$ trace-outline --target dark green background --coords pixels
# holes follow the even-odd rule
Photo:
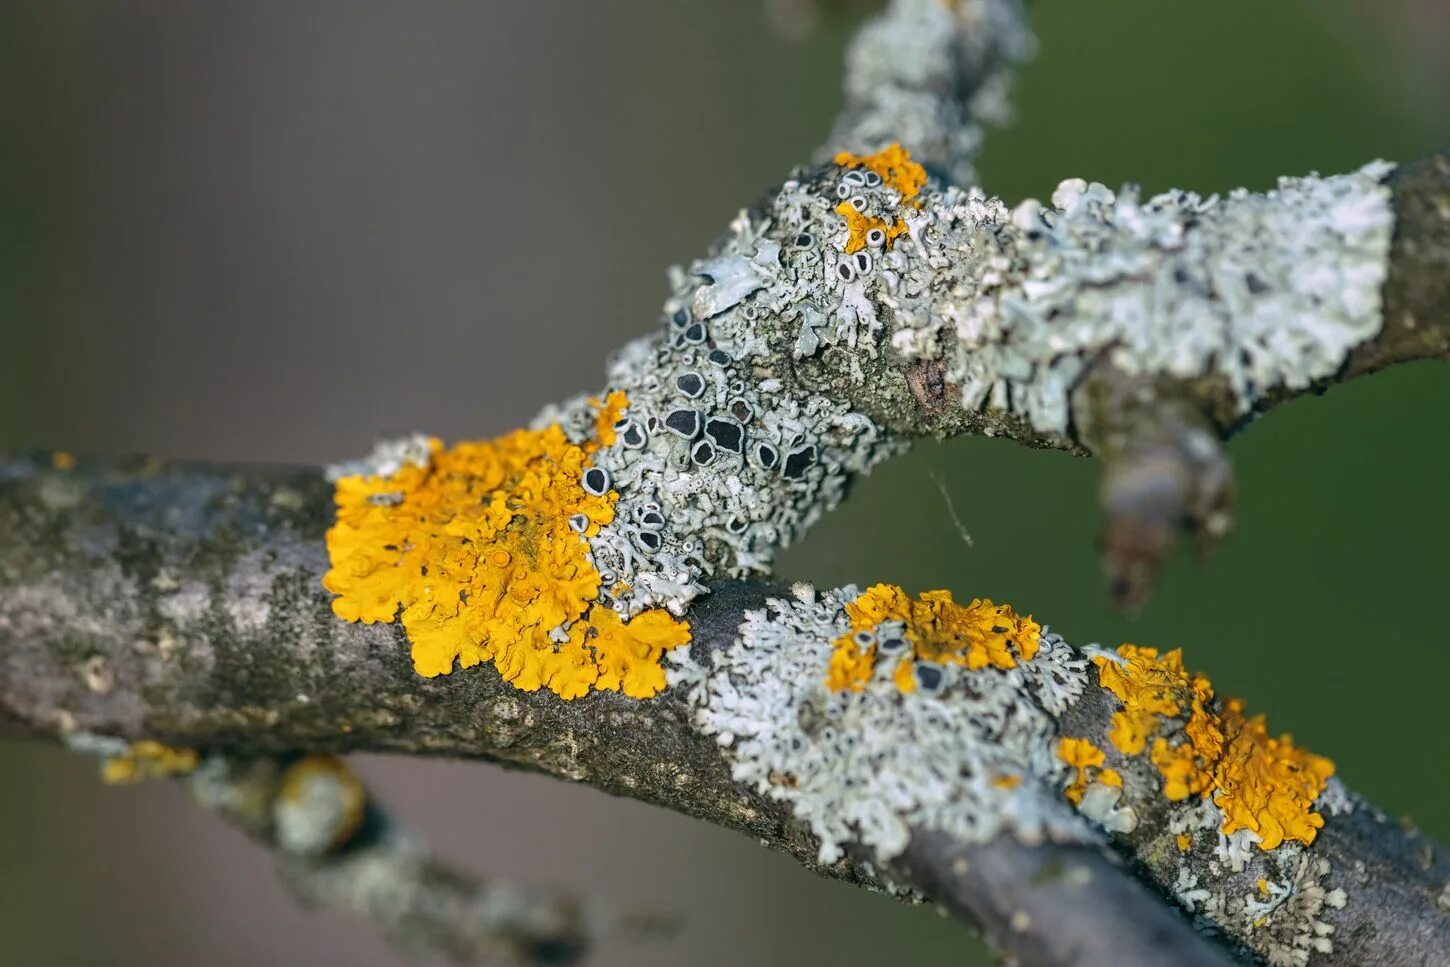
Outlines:
[[[365,450],[374,435],[419,427],[452,437],[502,431],[554,397],[597,385],[603,352],[653,323],[669,262],[686,260],[821,139],[838,98],[838,59],[851,22],[837,15],[802,43],[768,35],[755,5],[687,2],[513,5],[284,3],[3,3],[0,111],[0,448],[46,446],[237,459],[331,460]],[[1190,664],[1337,764],[1343,778],[1387,810],[1450,837],[1450,786],[1443,710],[1450,660],[1442,629],[1447,586],[1450,378],[1421,363],[1274,411],[1230,444],[1242,487],[1237,532],[1208,566],[1175,563],[1144,613],[1131,620],[1108,609],[1096,569],[1092,463],[985,439],[926,445],[877,473],[784,560],[785,576],[828,583],[886,581],[1008,600],[1076,641],[1184,647]],[[1421,3],[1048,1],[1032,4],[1043,51],[1019,76],[1017,125],[992,135],[981,167],[984,186],[1010,200],[1045,195],[1065,176],[1207,191],[1271,187],[1275,176],[1420,157],[1450,142],[1450,18]],[[733,835],[561,784],[474,766],[376,760],[363,769],[419,825],[476,868],[569,882],[626,906],[682,910],[687,925],[676,939],[654,946],[609,945],[600,964],[960,962],[963,933],[932,915],[815,879]],[[348,926],[298,913],[271,880],[262,859],[166,788],[100,789],[89,764],[47,748],[0,748],[0,964],[296,962],[328,952],[357,964],[394,962],[379,944]],[[940,489],[945,486],[974,543],[960,540]]]

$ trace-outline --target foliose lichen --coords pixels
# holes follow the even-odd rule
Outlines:
[[[1352,348],[1377,333],[1393,222],[1389,189],[1380,182],[1392,167],[1379,161],[1347,176],[1286,178],[1264,195],[1242,191],[1207,198],[1177,190],[1142,200],[1132,185],[1116,193],[1099,184],[1065,180],[1053,194],[1051,208],[1030,200],[1019,205],[1003,223],[996,208],[984,224],[980,212],[948,196],[936,210],[942,249],[951,249],[963,233],[994,232],[997,252],[972,273],[988,297],[968,301],[956,322],[951,373],[970,409],[988,402],[1020,413],[1043,432],[1066,432],[1068,394],[1086,364],[1102,354],[1123,372],[1190,379],[1212,375],[1224,379],[1242,414],[1271,390],[1299,390],[1337,371]],[[903,328],[896,338],[904,350],[915,348],[922,339]]]
[[[1016,667],[1019,659],[1029,662],[1037,653],[1041,629],[1030,617],[1020,618],[1009,605],[994,605],[990,600],[976,599],[966,606],[956,604],[948,591],[930,591],[914,599],[897,586],[875,585],[845,606],[852,627],[849,633],[835,640],[827,678],[829,688],[860,690],[872,679],[877,660],[892,665],[892,679],[902,691],[938,690],[943,682],[942,665],[958,665],[974,671],[990,666],[1006,670]]]
[[[984,124],[1002,123],[1010,118],[1008,95],[1012,63],[1030,58],[1036,47],[1019,0],[896,0],[862,26],[846,52],[845,79],[846,105],[828,143],[834,148],[873,149],[898,141],[905,142],[962,185],[974,182],[973,160],[982,142]]]
[[[1326,887],[1323,882],[1332,869],[1329,861],[1295,842],[1261,858],[1252,871],[1218,876],[1212,884],[1183,863],[1171,888],[1178,901],[1201,921],[1238,939],[1245,950],[1273,967],[1308,967],[1315,954],[1332,954],[1334,926],[1325,920],[1332,912],[1345,908],[1350,898],[1343,889]]]
[[[900,655],[875,650],[862,655],[866,673],[853,673],[850,688],[831,688],[827,679],[838,640],[855,635],[849,607],[864,597],[852,587],[820,592],[798,585],[793,599],[771,599],[762,610],[747,612],[735,645],[702,662],[683,649],[671,656],[671,679],[694,703],[697,724],[730,750],[735,778],[789,804],[821,840],[821,862],[838,860],[845,843],[858,841],[888,860],[906,848],[913,827],[940,830],[966,841],[984,841],[1007,831],[1025,840],[1090,840],[1100,834],[1054,794],[1067,767],[1053,754],[1057,718],[1087,684],[1086,664],[1056,635],[1042,629],[1030,658],[1020,653],[1009,663],[934,663],[929,687],[900,688],[901,654],[915,647],[932,647],[921,626],[885,619],[877,635],[901,635]]]
[[[655,606],[680,615],[714,577],[757,577],[769,574],[775,556],[843,497],[850,480],[905,445],[848,404],[836,387],[805,385],[794,360],[839,342],[854,345],[877,327],[866,291],[894,237],[895,211],[926,176],[899,147],[877,156],[847,158],[807,181],[791,179],[761,208],[740,214],[709,257],[672,272],[662,336],[633,341],[613,357],[608,372],[609,387],[628,393],[629,413],[615,426],[616,440],[593,456],[620,494],[615,517],[587,535],[591,557],[602,576],[600,597],[628,617]],[[590,416],[579,400],[544,411],[536,425],[557,421],[572,433],[587,425]],[[853,233],[859,235],[864,248],[848,255]],[[850,209],[852,220],[836,212],[838,204]]]
[[[1199,795],[1221,816],[1220,832],[1226,837],[1257,845],[1260,850],[1273,851],[1288,839],[1309,845],[1325,821],[1313,807],[1333,772],[1333,763],[1294,745],[1290,735],[1270,736],[1262,716],[1245,717],[1241,699],[1218,700],[1206,676],[1186,673],[1179,650],[1160,655],[1155,649],[1123,644],[1115,653],[1099,652],[1093,655],[1101,686],[1111,691],[1123,707],[1113,715],[1107,738],[1125,756],[1140,756],[1152,741],[1149,758],[1162,776],[1162,795],[1174,803]]]
[[[445,449],[437,439],[381,450],[383,457],[336,478],[337,520],[326,536],[332,566],[322,583],[335,594],[334,611],[345,620],[373,623],[400,619],[409,636],[415,670],[427,678],[492,660],[504,679],[530,692],[544,686],[564,698],[577,698],[593,688],[619,690],[638,698],[650,697],[662,687],[661,653],[688,640],[688,625],[660,610],[645,612],[626,623],[599,601],[602,576],[591,561],[585,538],[613,519],[618,494],[591,456],[615,438],[614,426],[629,405],[618,391],[591,405],[596,420],[576,443],[557,424]]]
[[[804,386],[794,365],[803,336],[829,310],[837,320],[816,342],[855,344],[879,328],[865,288],[876,284],[873,251],[889,257],[889,232],[864,228],[864,250],[846,254],[852,227],[835,209],[839,201],[868,219],[911,207],[927,176],[902,148],[892,147],[871,156],[847,156],[810,182],[788,181],[770,205],[738,217],[710,257],[675,272],[660,334],[631,342],[610,361],[605,392],[546,409],[528,430],[445,450],[436,440],[417,436],[385,446],[364,462],[335,468],[339,518],[327,537],[332,567],[325,579],[340,617],[368,622],[401,620],[412,644],[415,668],[426,676],[493,660],[506,680],[528,690],[546,687],[567,699],[611,687],[638,698],[655,694],[664,683],[659,656],[689,639],[682,616],[712,578],[768,575],[775,555],[841,499],[851,478],[905,445],[843,400],[835,386]]]
[[[1272,391],[1301,389],[1336,372],[1352,349],[1378,332],[1393,214],[1383,177],[1392,167],[1379,161],[1348,175],[1281,179],[1276,191],[1205,197],[1177,190],[1143,200],[1131,185],[1119,192],[1075,179],[1060,184],[1049,207],[1030,199],[1012,210],[976,188],[945,186],[929,178],[891,183],[857,156],[841,155],[847,166],[829,198],[830,169],[798,172],[782,189],[773,206],[809,212],[824,193],[847,230],[817,225],[833,242],[839,291],[814,294],[814,313],[799,306],[801,358],[838,343],[875,355],[887,343],[899,359],[941,361],[966,410],[1013,415],[1048,436],[1068,433],[1070,393],[1093,361],[1106,360],[1126,373],[1222,380],[1241,415]],[[890,145],[892,159],[910,156]]]

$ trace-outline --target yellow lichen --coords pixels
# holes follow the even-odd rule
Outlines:
[[[900,143],[894,143],[870,155],[857,155],[843,151],[836,154],[833,160],[839,166],[853,168],[865,167],[880,176],[884,184],[898,192],[904,202],[920,208],[921,203],[917,198],[927,179],[927,173],[921,165],[912,160],[909,152]]]
[[[1259,835],[1261,849],[1273,849],[1287,838],[1309,844],[1323,825],[1323,817],[1311,807],[1335,769],[1331,761],[1294,746],[1291,736],[1270,737],[1262,715],[1243,718],[1241,700],[1229,700],[1223,716],[1224,752],[1214,771],[1215,801],[1225,816],[1223,831],[1230,834],[1240,829],[1250,829]]]
[[[1175,836],[1175,842],[1179,851],[1186,851],[1190,848],[1192,840],[1188,833],[1180,833]]]
[[[1192,704],[1200,713],[1203,691],[1210,695],[1207,679],[1188,676],[1184,671],[1179,650],[1171,652],[1159,659],[1157,649],[1123,645],[1117,652],[1126,660],[1122,665],[1101,657],[1094,659],[1099,668],[1100,684],[1111,691],[1124,705],[1124,709],[1114,714],[1108,737],[1115,747],[1127,756],[1143,753],[1147,739],[1158,722],[1158,716],[1177,716],[1183,707]]]
[[[1100,680],[1125,706],[1114,715],[1107,736],[1123,754],[1140,755],[1156,732],[1149,758],[1162,776],[1164,797],[1177,802],[1196,794],[1211,798],[1224,815],[1222,830],[1226,835],[1245,828],[1257,834],[1261,850],[1272,850],[1288,838],[1309,845],[1324,821],[1311,807],[1335,768],[1329,760],[1296,747],[1290,736],[1270,737],[1263,716],[1244,717],[1242,700],[1230,699],[1217,704],[1208,678],[1185,672],[1179,650],[1160,656],[1155,649],[1124,645],[1117,650],[1122,663],[1100,655],[1094,658]]]
[[[848,202],[842,202],[836,206],[836,212],[844,217],[847,223],[848,237],[844,247],[845,254],[851,254],[865,248],[867,244],[867,235],[872,229],[881,228],[885,235],[885,246],[890,249],[897,237],[907,232],[908,228],[903,220],[898,218],[891,222],[859,212]]]
[[[605,401],[590,400],[598,409],[595,422],[595,434],[600,446],[606,447],[614,445],[616,438],[615,425],[620,419],[628,406],[627,394],[620,390],[615,390],[606,395]]]
[[[415,671],[428,678],[492,660],[505,680],[529,692],[544,686],[565,698],[579,697],[594,687],[618,689],[642,699],[664,688],[658,659],[664,650],[689,640],[688,625],[662,611],[644,612],[625,624],[607,607],[596,605],[600,582],[584,540],[613,519],[618,493],[589,494],[580,483],[591,454],[614,438],[614,425],[629,403],[618,390],[598,404],[594,439],[575,445],[557,424],[538,430],[520,430],[493,440],[461,443],[447,451],[433,439],[427,466],[406,465],[388,478],[357,475],[340,478],[336,488],[337,520],[326,536],[331,565],[322,583],[337,596],[333,611],[348,621],[387,622],[399,616],[410,640]],[[583,523],[582,532],[569,525],[571,517]]]
[[[593,685],[600,690],[617,690],[634,697],[649,697],[665,688],[665,675],[660,660],[664,652],[689,641],[688,625],[673,618],[663,609],[644,611],[626,624],[612,609],[596,608],[587,629],[592,636],[586,643],[592,647],[600,672]],[[571,632],[569,646],[583,648],[586,642]]]
[[[1096,781],[1115,787],[1122,787],[1122,778],[1115,770],[1104,768],[1105,753],[1088,739],[1065,737],[1058,742],[1056,754],[1061,761],[1075,770],[1073,778],[1064,791],[1065,796],[1075,804],[1080,803],[1089,783]]]
[[[185,774],[195,770],[199,762],[199,755],[194,749],[173,747],[151,740],[140,740],[129,745],[124,754],[107,759],[103,764],[101,775],[104,782],[110,784],[130,784],[153,778],[161,778]]]
[[[61,471],[68,471],[74,469],[77,465],[77,459],[72,453],[62,450],[56,450],[51,455],[51,463],[53,469]]]
[[[913,665],[919,661],[959,665],[975,670],[990,666],[1005,670],[1015,668],[1018,659],[1031,660],[1038,650],[1040,627],[1029,617],[1019,617],[1009,605],[994,605],[990,600],[976,599],[966,606],[955,603],[949,591],[929,591],[914,599],[897,585],[874,585],[845,607],[852,631],[836,640],[827,675],[828,688],[859,690],[870,680],[878,649],[876,643],[863,644],[858,638],[858,632],[873,632],[884,621],[898,622],[903,626],[906,645],[893,672],[893,681],[905,693],[918,687]]]

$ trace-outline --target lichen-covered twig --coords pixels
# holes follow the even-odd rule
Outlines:
[[[151,739],[240,758],[363,750],[455,755],[510,763],[658,804],[762,838],[821,873],[936,898],[982,925],[999,946],[1051,963],[1092,948],[1119,963],[1152,963],[1153,945],[1202,943],[1153,891],[1174,895],[1235,942],[1292,959],[1328,942],[1344,961],[1436,962],[1450,949],[1442,896],[1450,870],[1442,850],[1349,796],[1331,779],[1313,805],[1323,825],[1269,852],[1236,834],[1221,842],[1215,812],[1162,797],[1163,775],[1151,755],[1154,735],[1175,736],[1175,719],[1151,712],[1144,752],[1123,754],[1110,739],[1120,704],[1076,651],[1043,631],[1031,660],[1011,649],[978,671],[946,661],[940,681],[909,665],[921,688],[902,693],[890,664],[874,659],[871,683],[861,693],[827,688],[836,630],[850,631],[850,619],[818,591],[807,611],[800,592],[722,581],[690,609],[690,660],[673,663],[681,679],[647,702],[604,690],[567,702],[548,691],[521,692],[490,666],[426,680],[414,675],[400,626],[339,622],[320,583],[332,488],[315,472],[229,471],[141,462],[52,470],[48,460],[7,462],[0,479],[0,715],[30,732],[78,741]],[[811,761],[846,766],[819,743],[849,737],[870,757],[858,761],[872,783],[812,772]],[[1107,755],[1101,766],[1067,767],[1052,735],[1084,736]],[[760,745],[775,717],[793,715],[809,746]],[[1128,920],[1155,931],[1122,943],[1100,933]],[[1079,813],[1062,792],[1076,770],[1085,780]],[[1036,913],[1072,897],[1075,914],[1050,920]],[[818,632],[770,637],[809,615]],[[774,596],[777,620],[749,618]],[[1120,788],[1099,781],[1109,765],[1120,773]],[[933,736],[939,722],[971,733]],[[1125,882],[1141,870],[1149,890]],[[899,781],[922,768],[916,788]]]
[[[852,48],[847,107],[827,153],[738,217],[707,257],[676,270],[660,328],[612,358],[603,391],[548,408],[530,429],[450,447],[423,435],[392,442],[327,474],[18,459],[0,467],[0,723],[95,749],[130,742],[114,773],[188,770],[192,748],[207,756],[188,782],[220,804],[260,775],[270,803],[263,835],[283,852],[340,853],[289,865],[314,896],[456,953],[472,890],[436,892],[432,870],[391,838],[370,842],[287,812],[274,758],[360,749],[460,755],[511,762],[746,830],[822,872],[940,901],[982,927],[999,948],[1041,963],[1219,962],[1236,953],[1296,966],[1324,956],[1390,963],[1450,960],[1444,861],[1426,841],[1389,823],[1339,785],[1330,762],[1273,733],[1168,652],[1079,649],[1008,606],[886,587],[827,589],[768,586],[775,554],[842,498],[852,479],[922,435],[979,432],[1101,456],[1108,562],[1121,600],[1141,601],[1156,565],[1185,525],[1209,543],[1227,530],[1232,478],[1218,441],[1268,406],[1386,364],[1446,355],[1450,172],[1443,158],[1402,170],[1378,162],[1345,176],[1284,179],[1275,192],[1207,199],[1064,181],[1050,201],[1013,208],[940,176],[969,172],[977,114],[1029,43],[1012,0],[895,0]],[[575,921],[529,908],[508,944],[572,950]],[[317,806],[346,818],[346,773],[312,769]],[[398,882],[428,909],[399,916]]]
[[[1185,529],[1208,551],[1231,525],[1232,473],[1217,441],[1277,401],[1397,362],[1450,356],[1450,156],[1399,168],[1379,164],[1347,178],[1287,179],[1267,197],[1241,192],[1205,199],[1179,191],[1144,200],[1131,185],[1118,192],[1077,180],[1063,181],[1046,206],[1030,200],[1010,212],[978,195],[936,196],[918,211],[901,213],[920,261],[908,269],[893,263],[825,298],[822,312],[853,328],[862,314],[890,331],[889,372],[866,371],[872,400],[858,400],[864,413],[906,431],[1003,433],[1032,444],[1083,449],[1103,459],[1104,565],[1119,603],[1141,604],[1159,565]],[[984,122],[1004,114],[1008,68],[1034,46],[1016,0],[896,0],[861,30],[846,59],[846,103],[821,160],[842,149],[863,153],[896,142],[964,188],[973,184],[972,162]]]
[[[1035,44],[1018,0],[964,0],[949,4],[934,0],[910,0],[894,3],[862,27],[847,52],[844,83],[845,105],[818,161],[829,161],[839,150],[867,154],[893,143],[906,143],[919,160],[964,186],[975,182],[975,157],[983,137],[982,124],[1005,121],[1010,111],[1006,94],[1013,65],[1031,56]]]
[[[574,960],[584,948],[586,927],[580,906],[571,896],[499,880],[486,880],[458,871],[433,856],[415,835],[393,823],[346,766],[333,757],[241,757],[219,754],[207,757],[184,781],[192,799],[260,842],[277,856],[279,874],[303,904],[364,919],[403,952],[423,957],[478,964],[559,964]]]

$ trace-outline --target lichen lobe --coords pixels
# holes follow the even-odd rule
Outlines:
[[[627,397],[616,392],[597,405],[598,421],[592,437],[576,443],[557,424],[444,449],[440,441],[428,440],[426,457],[389,462],[390,473],[351,473],[336,480],[337,520],[326,536],[331,566],[322,583],[336,595],[333,610],[345,620],[372,623],[400,619],[410,641],[414,668],[427,678],[491,661],[505,680],[528,692],[544,687],[569,700],[595,689],[618,690],[637,698],[648,698],[663,688],[662,653],[689,640],[688,624],[660,611],[645,612],[627,623],[599,600],[601,583],[585,539],[613,519],[617,497],[605,472],[592,465],[593,454],[613,439],[613,426],[627,407]]]

